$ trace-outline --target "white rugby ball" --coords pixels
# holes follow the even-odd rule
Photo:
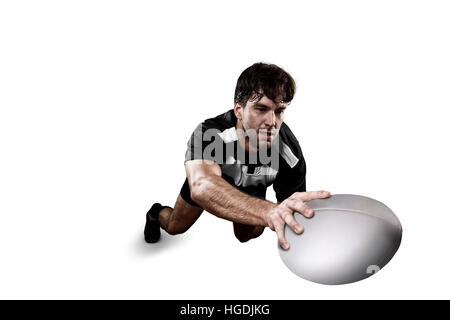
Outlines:
[[[388,207],[379,201],[363,196],[347,194],[337,194],[325,199],[316,199],[306,203],[315,210],[313,218],[307,218],[298,212],[294,212],[294,218],[304,227],[304,232],[299,235],[293,232],[289,226],[285,225],[285,236],[290,245],[289,249],[285,250],[278,244],[279,253],[282,260],[292,272],[303,278],[317,283],[334,285],[355,282],[367,278],[381,269],[389,262],[399,248],[402,236],[402,229],[400,221]]]

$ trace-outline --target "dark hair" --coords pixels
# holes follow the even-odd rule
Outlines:
[[[286,103],[290,103],[294,96],[296,87],[293,78],[284,70],[276,65],[259,62],[254,64],[243,71],[238,79],[235,91],[234,102],[240,104],[245,107],[247,102],[251,97],[251,101],[258,101],[265,95],[270,99],[277,103],[281,101],[275,101],[276,97],[282,96],[281,102]]]

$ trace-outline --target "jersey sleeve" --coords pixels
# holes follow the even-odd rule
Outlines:
[[[278,202],[282,202],[296,192],[306,192],[306,165],[305,161],[302,156],[295,167],[291,168],[290,167],[285,170],[280,172],[275,181],[273,186],[276,196]]]
[[[219,163],[223,160],[220,151],[223,150],[223,141],[218,134],[220,130],[216,128],[205,122],[201,122],[195,129],[187,143],[187,149],[185,153],[185,158],[184,163],[191,160],[198,159],[210,160]]]
[[[280,161],[280,169],[273,185],[276,196],[278,202],[282,202],[296,192],[306,192],[306,163],[299,143],[292,132],[286,124],[283,133],[283,141],[285,141],[290,150],[295,157],[291,157],[299,161],[295,162],[291,161]]]

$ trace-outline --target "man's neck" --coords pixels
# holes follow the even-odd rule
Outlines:
[[[249,138],[246,139],[245,129],[243,128],[242,123],[238,120],[235,126],[238,138],[239,144],[246,152],[251,153],[256,153],[258,152],[258,148],[250,143]]]

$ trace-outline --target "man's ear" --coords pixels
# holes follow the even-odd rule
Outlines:
[[[242,117],[243,109],[242,105],[238,103],[235,103],[234,107],[234,111],[236,118],[242,121]]]

